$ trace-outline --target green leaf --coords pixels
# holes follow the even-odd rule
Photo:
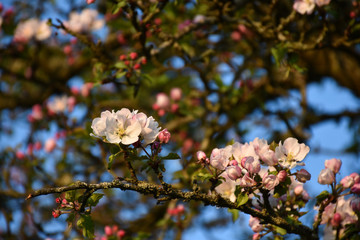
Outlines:
[[[327,191],[325,190],[321,192],[316,198],[316,206],[321,205],[319,204],[330,196],[330,193]]]
[[[127,72],[123,71],[119,72],[116,73],[116,78],[120,79],[121,78],[126,75]]]
[[[281,235],[283,235],[287,234],[287,231],[284,229],[277,226],[275,226],[275,231]]]
[[[72,191],[67,191],[65,195],[65,199],[70,202],[72,202],[76,200],[76,190],[70,190]]]
[[[166,156],[162,157],[159,158],[162,160],[173,160],[180,159],[180,156],[176,153],[170,153]]]
[[[235,209],[228,209],[228,212],[232,214],[232,221],[235,222],[239,217],[239,210]]]
[[[207,172],[199,172],[196,176],[196,178],[202,181],[206,181],[214,177],[213,176],[213,175]]]
[[[94,193],[88,200],[87,202],[89,206],[95,206],[99,203],[100,199],[104,196],[104,194],[96,193]]]
[[[114,14],[118,13],[121,8],[125,6],[126,6],[127,2],[126,4],[126,0],[121,0],[121,1],[117,3],[117,4],[113,6],[112,13],[113,14]]]
[[[122,61],[118,61],[120,62],[116,62],[114,66],[119,69],[126,69],[129,67]]]
[[[271,48],[271,52],[275,60],[276,66],[279,67],[283,61],[286,55],[287,51],[287,49],[280,46],[279,46],[275,48]]]
[[[248,194],[244,192],[240,193],[237,197],[237,206],[240,206],[246,204],[249,198],[248,199]]]
[[[80,219],[77,222],[77,226],[83,230],[83,236],[87,238],[94,238],[94,224],[90,216],[88,215],[80,215]]]
[[[113,162],[117,155],[118,154],[113,154],[109,156],[108,167],[107,167],[109,171],[111,169]]]

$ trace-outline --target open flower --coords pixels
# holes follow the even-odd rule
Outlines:
[[[305,165],[300,163],[303,160],[310,150],[310,148],[304,144],[299,144],[297,139],[293,138],[290,137],[285,140],[283,144],[280,142],[279,146],[275,148],[275,155],[278,160],[280,165],[287,168],[291,169],[298,165]]]
[[[106,139],[111,143],[121,143],[127,145],[131,144],[139,140],[139,136],[142,130],[142,128],[139,122],[135,119],[127,118],[127,116],[121,112],[117,112],[114,117],[107,118],[106,121],[106,132],[105,130]]]
[[[295,1],[293,5],[293,9],[299,13],[302,14],[306,14],[304,13],[310,14],[312,13],[315,7],[315,1],[313,0],[295,0]]]

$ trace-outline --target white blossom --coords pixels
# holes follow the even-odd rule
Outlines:
[[[301,163],[299,163],[303,160],[310,150],[310,148],[304,144],[299,144],[297,139],[293,138],[290,137],[285,140],[283,144],[280,142],[279,146],[275,148],[275,155],[278,160],[280,165],[287,168],[291,169],[295,167],[297,165],[305,165]]]
[[[64,22],[64,25],[71,30],[75,32],[83,33],[102,28],[104,25],[104,19],[99,19],[98,17],[98,13],[96,10],[92,9],[85,9],[80,13],[74,12],[70,13],[69,21]]]
[[[14,41],[22,42],[26,42],[34,38],[39,41],[47,39],[51,34],[51,29],[46,22],[47,21],[41,21],[35,18],[31,18],[18,24],[15,30],[14,37]]]

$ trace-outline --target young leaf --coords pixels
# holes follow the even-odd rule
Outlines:
[[[228,209],[228,213],[229,211],[232,215],[232,221],[235,222],[239,217],[239,210],[235,209]]]
[[[240,206],[246,204],[249,198],[248,199],[248,194],[243,192],[244,193],[240,193],[237,197],[237,205]]]
[[[83,236],[87,238],[94,238],[94,224],[90,216],[88,215],[80,215],[80,219],[77,222],[77,226],[83,230]]]
[[[88,199],[88,201],[87,202],[89,206],[96,206],[100,200],[104,195],[105,194],[95,193]]]
[[[173,160],[180,159],[180,156],[176,153],[170,153],[166,156],[162,157],[159,158],[162,160]]]
[[[330,193],[327,191],[325,190],[321,192],[316,198],[316,206],[320,205],[320,203],[329,197]]]

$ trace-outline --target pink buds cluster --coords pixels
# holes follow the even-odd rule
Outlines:
[[[326,160],[325,163],[325,169],[321,170],[321,171],[318,177],[318,181],[319,183],[324,185],[328,185],[332,184],[335,180],[335,176],[337,172],[338,173],[341,167],[342,163],[340,159],[332,158],[334,159]]]
[[[185,208],[183,204],[181,204],[177,205],[175,208],[171,208],[167,209],[167,213],[172,216],[180,216],[184,214],[185,210]]]
[[[116,225],[110,226],[106,225],[104,229],[105,235],[106,236],[101,237],[101,240],[113,239],[120,240],[125,236],[126,232],[124,230],[120,229]]]
[[[145,65],[147,63],[147,59],[144,57],[138,58],[138,54],[135,52],[131,52],[127,55],[123,54],[119,56],[119,60],[123,61],[125,65],[129,67],[129,72],[127,73],[127,77],[130,77],[133,70],[139,70],[141,69],[141,65]]]
[[[171,111],[169,112],[175,113],[179,110],[179,106],[178,102],[181,100],[182,96],[182,90],[179,88],[172,88],[170,92],[170,99],[167,94],[163,93],[158,93],[156,97],[156,101],[152,106],[155,111],[157,111],[159,116],[161,116],[165,115],[165,113]]]

